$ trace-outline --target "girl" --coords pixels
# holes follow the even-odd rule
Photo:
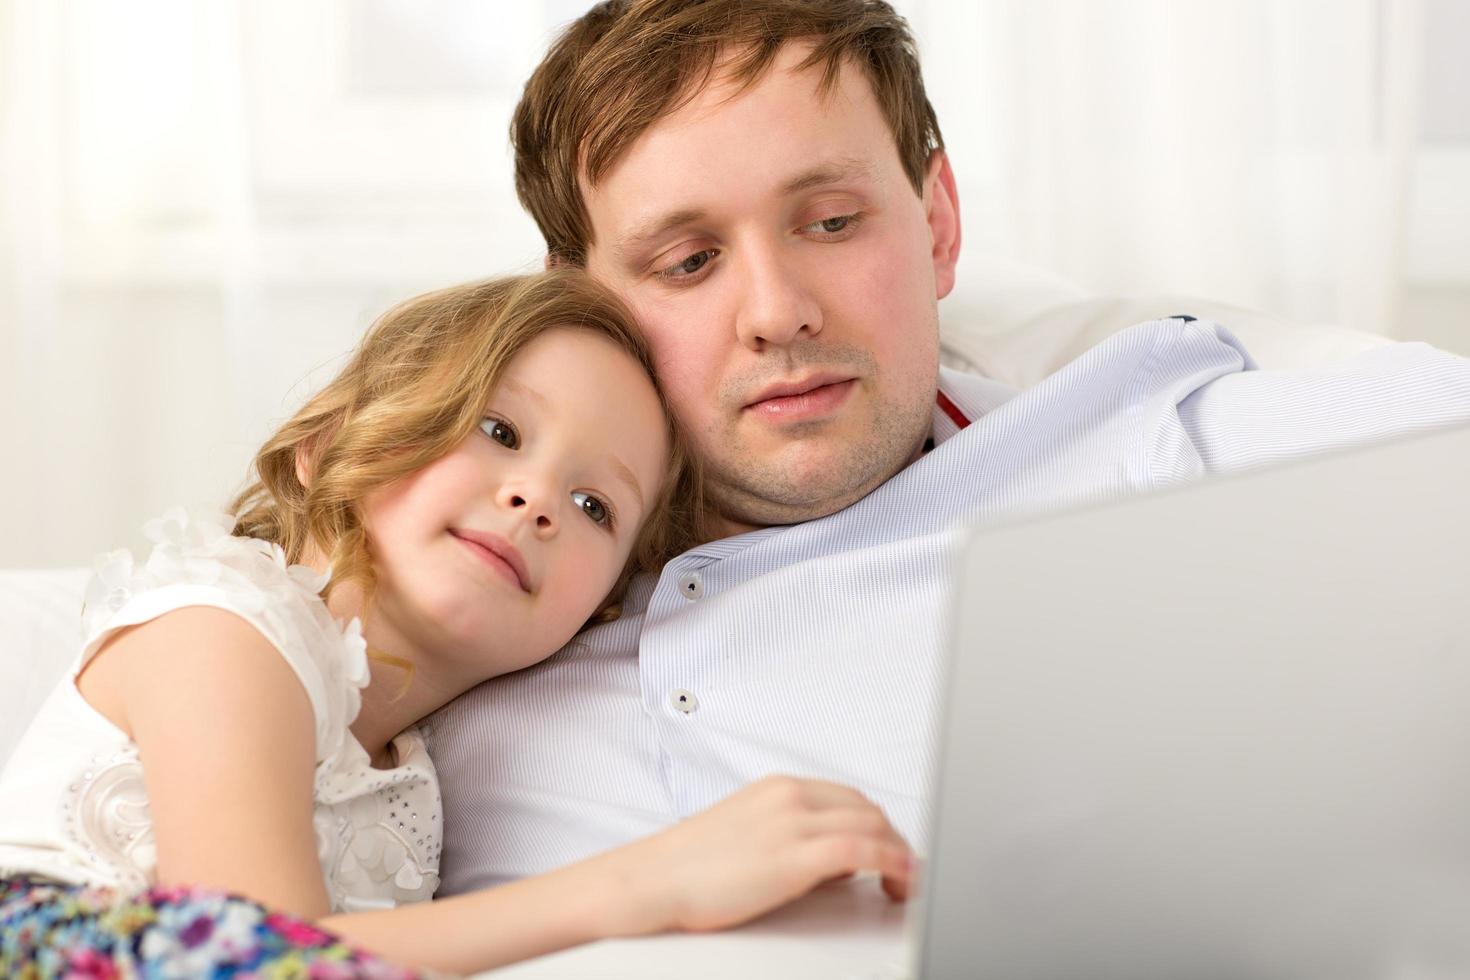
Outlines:
[[[623,306],[579,272],[562,271],[456,287],[408,301],[379,320],[343,372],[267,442],[255,459],[258,480],[237,499],[232,530],[175,513],[147,528],[156,546],[141,566],[124,551],[103,557],[83,608],[84,646],[75,666],[35,719],[0,781],[0,974],[96,976],[400,976],[396,964],[458,972],[477,971],[596,938],[728,927],[791,900],[828,877],[876,869],[895,899],[908,893],[910,852],[880,812],[853,790],[780,776],[757,783],[668,831],[540,877],[429,904],[437,882],[440,810],[433,768],[413,724],[480,681],[549,657],[587,623],[617,616],[617,599],[633,570],[655,568],[699,537],[698,480],[652,380],[649,357]]]

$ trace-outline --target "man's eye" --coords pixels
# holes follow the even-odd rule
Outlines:
[[[610,508],[601,500],[595,496],[582,491],[574,491],[571,496],[575,505],[590,519],[597,524],[610,527],[612,523],[612,516]]]
[[[519,445],[519,435],[511,424],[502,420],[493,418],[487,418],[481,422],[481,430],[494,441],[509,449],[517,449]]]
[[[660,271],[659,276],[665,279],[674,280],[693,276],[701,271],[716,254],[714,250],[706,249],[694,253],[677,263]]]
[[[840,215],[818,220],[806,226],[807,230],[829,234],[836,234],[848,229],[855,220],[857,215]]]

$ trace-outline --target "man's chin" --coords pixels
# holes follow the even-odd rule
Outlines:
[[[831,515],[864,497],[904,467],[912,455],[906,451],[881,455],[845,453],[837,457],[827,454],[809,454],[787,466],[770,465],[735,468],[729,474],[711,472],[708,487],[711,500],[729,534],[765,526],[795,524]]]

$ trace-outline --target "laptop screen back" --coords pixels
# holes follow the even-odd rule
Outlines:
[[[922,977],[1077,978],[1445,977],[1470,975],[1470,429],[1459,429],[971,532],[958,559],[948,700],[943,726],[930,866],[917,939]]]

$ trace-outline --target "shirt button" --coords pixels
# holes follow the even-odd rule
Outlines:
[[[688,715],[697,709],[698,703],[694,695],[687,690],[679,689],[670,693],[670,702],[675,709]]]
[[[690,601],[701,598],[704,594],[704,588],[702,580],[698,574],[690,572],[681,576],[678,583],[680,594]]]

